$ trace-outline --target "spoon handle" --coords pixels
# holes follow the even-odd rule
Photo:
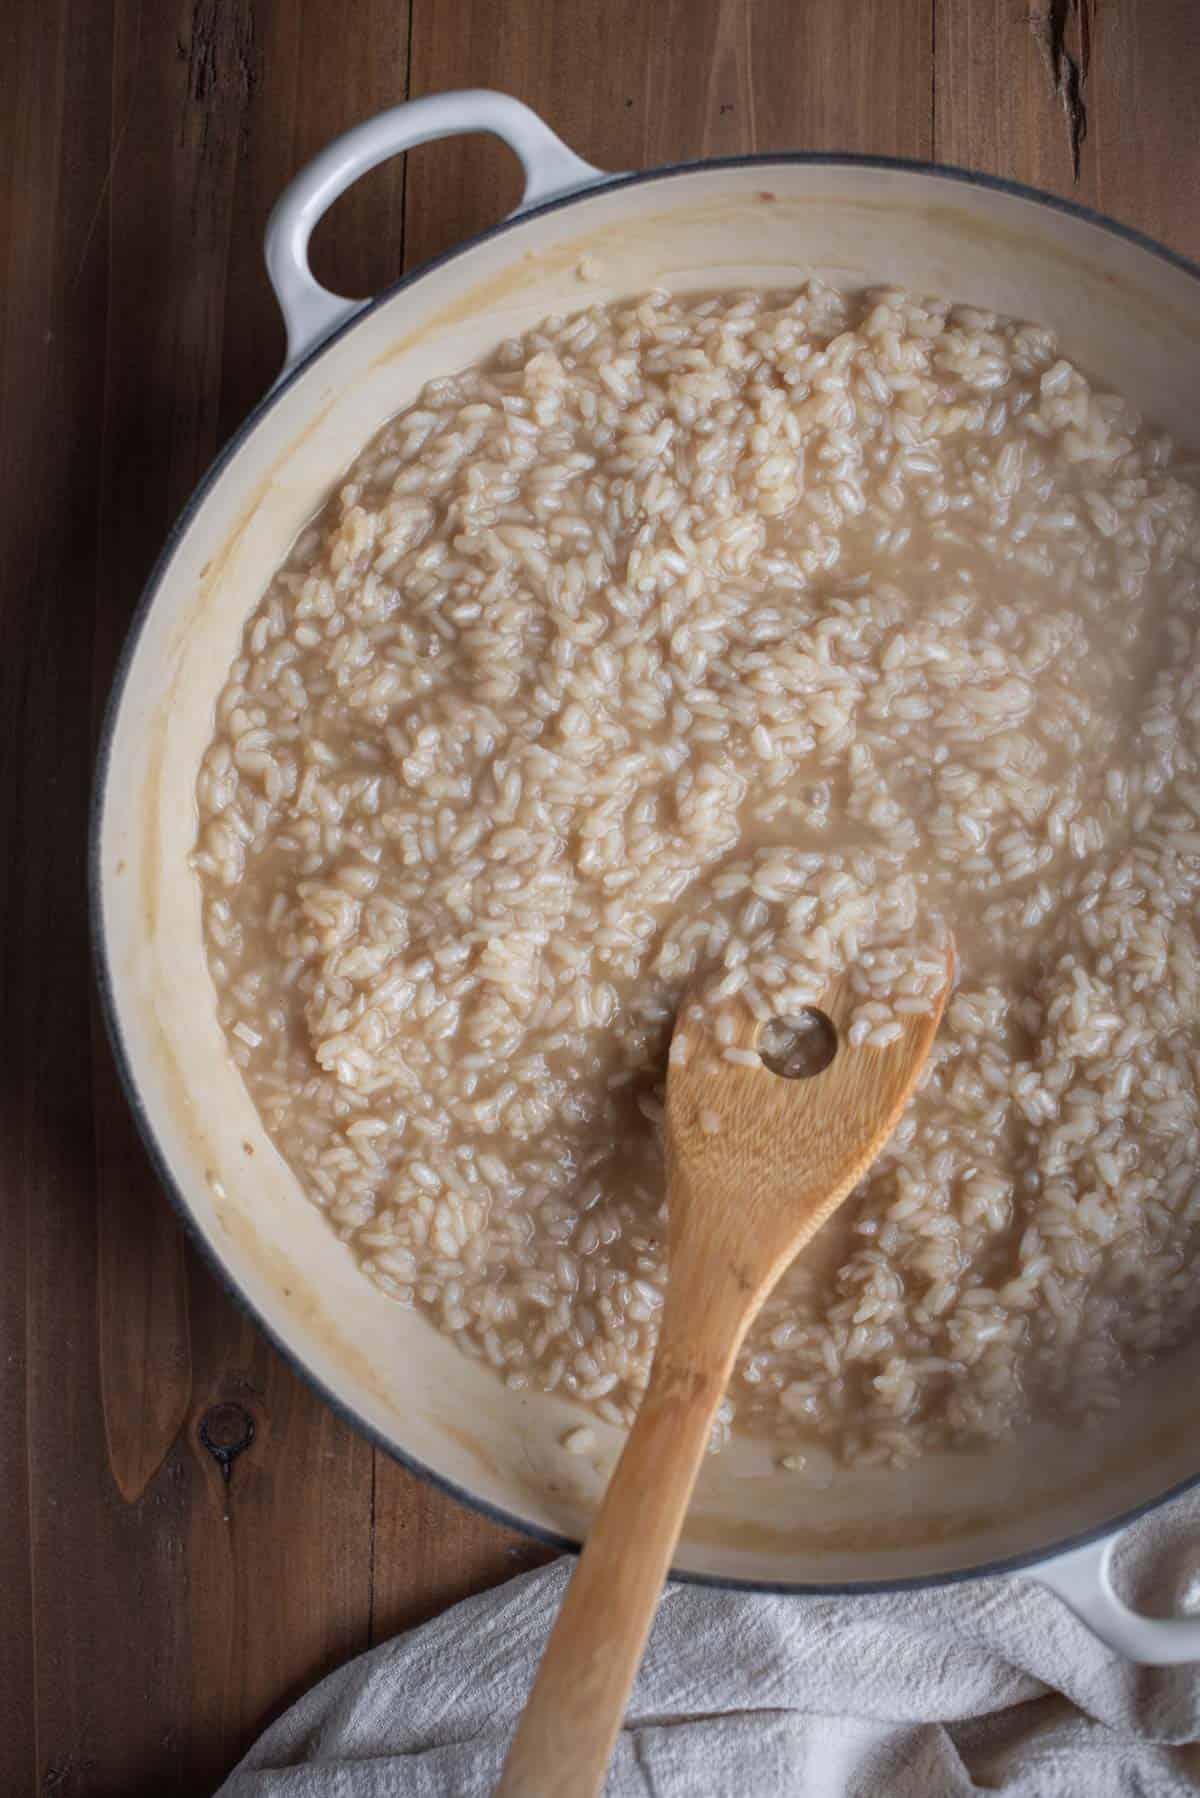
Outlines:
[[[711,1267],[700,1267],[694,1281],[673,1273],[648,1386],[634,1424],[569,1585],[505,1765],[495,1798],[590,1798],[600,1792],[625,1707],[704,1456],[714,1417],[751,1315],[746,1292],[734,1281],[713,1283]]]

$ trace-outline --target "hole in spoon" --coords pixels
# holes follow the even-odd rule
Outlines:
[[[837,1052],[838,1040],[836,1028],[825,1013],[811,1007],[790,1015],[772,1019],[763,1026],[756,1045],[764,1065],[773,1073],[787,1079],[811,1078],[829,1066]]]

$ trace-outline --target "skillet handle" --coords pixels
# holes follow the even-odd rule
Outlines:
[[[359,177],[387,159],[421,143],[463,133],[484,132],[498,136],[515,152],[525,172],[525,189],[516,213],[608,178],[573,153],[532,110],[508,95],[480,88],[436,95],[400,104],[349,130],[330,144],[293,179],[272,210],[265,231],[264,247],[268,273],[285,321],[287,336],[285,374],[368,301],[353,300],[331,293],[315,280],[308,263],[307,249],[312,230],[329,207]]]
[[[1163,1666],[1200,1661],[1200,1617],[1152,1617],[1133,1610],[1116,1594],[1111,1577],[1112,1556],[1121,1537],[1117,1534],[1069,1552],[1030,1570],[1028,1576],[1055,1593],[1101,1642],[1135,1664]]]

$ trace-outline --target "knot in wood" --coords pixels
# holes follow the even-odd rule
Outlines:
[[[228,1483],[233,1462],[252,1444],[255,1436],[255,1424],[250,1412],[242,1405],[232,1402],[224,1402],[210,1407],[201,1417],[197,1431],[200,1442],[217,1463],[224,1481]]]

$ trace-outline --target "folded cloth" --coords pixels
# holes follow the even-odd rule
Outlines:
[[[1142,1669],[1111,1653],[1045,1589],[1015,1575],[903,1593],[847,1598],[789,1598],[674,1584],[664,1596],[604,1791],[622,1798],[950,1798],[981,1792],[1015,1798],[1159,1798],[1200,1792],[1200,1668]],[[427,1625],[365,1654],[327,1678],[272,1726],[223,1786],[218,1798],[479,1798],[491,1792],[572,1565],[566,1559],[459,1605]],[[1162,1612],[1200,1607],[1200,1495],[1189,1495],[1143,1520],[1128,1533],[1119,1564],[1121,1586],[1142,1608]]]

